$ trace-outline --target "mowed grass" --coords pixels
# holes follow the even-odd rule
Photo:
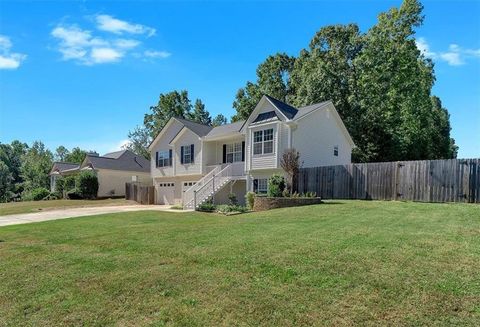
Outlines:
[[[64,200],[32,201],[2,203],[0,203],[0,216],[13,214],[17,214],[37,212],[44,210],[63,209],[67,208],[99,206],[114,205],[136,204],[132,201],[127,201],[121,198],[119,199],[110,199],[88,200]]]
[[[197,213],[138,212],[104,215],[0,228],[0,325],[80,325],[229,326],[396,325],[475,326],[480,324],[480,209],[479,205],[351,201],[337,201],[315,206],[282,209],[227,217],[213,214]]]

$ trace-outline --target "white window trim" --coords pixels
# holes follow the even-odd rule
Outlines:
[[[192,164],[192,158],[193,154],[191,152],[191,145],[184,145],[182,146],[183,150],[183,165],[187,165]],[[187,148],[188,150],[188,156],[189,162],[186,162],[187,154]]]
[[[256,178],[257,182],[257,189],[256,193],[259,194],[264,194],[268,193],[268,179],[266,178]],[[265,188],[260,188],[260,181],[265,181]]]
[[[232,143],[227,143],[226,146],[226,163],[229,163],[242,162],[242,142],[234,142]],[[232,157],[232,161],[229,161],[228,157],[229,157],[230,154]],[[235,160],[236,155],[239,160]],[[238,148],[236,151],[235,147],[238,146]],[[231,149],[228,148],[231,147]]]
[[[158,151],[158,156],[157,167],[160,168],[169,167],[171,166],[170,161],[169,154],[169,150],[163,151]],[[162,157],[161,159],[161,155],[166,155],[166,157]],[[165,165],[165,160],[168,163],[166,164]],[[162,162],[162,165],[160,165],[160,162]]]
[[[268,128],[260,130],[252,131],[252,155],[254,156],[271,155],[275,154],[275,146],[274,141],[275,139],[274,134],[275,136],[275,131],[273,127],[272,128]],[[271,152],[266,153],[265,150],[265,145],[268,141],[272,143],[272,148]],[[271,140],[265,140],[265,132],[271,130]],[[255,153],[255,145],[257,144],[261,144],[261,153]],[[261,133],[261,141],[256,141],[255,138],[255,133]]]

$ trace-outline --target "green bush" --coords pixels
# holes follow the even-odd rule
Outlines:
[[[237,205],[219,205],[215,208],[218,213],[227,214],[236,212],[241,213],[247,212],[248,210],[246,207]]]
[[[63,195],[64,187],[65,183],[65,179],[62,177],[58,178],[57,178],[55,182],[54,192],[57,194]]]
[[[290,197],[291,195],[289,190],[287,189],[289,188],[285,188],[282,193],[282,196],[285,197]]]
[[[282,194],[285,188],[285,180],[283,176],[276,174],[274,174],[269,178],[268,183],[268,189],[267,193],[269,197],[282,197]]]
[[[238,203],[238,201],[235,193],[229,193],[228,198],[230,202],[230,205],[237,205]]]
[[[74,189],[75,189],[75,187],[76,179],[74,175],[70,175],[62,178],[63,182],[63,189],[62,191],[68,192]]]
[[[210,202],[206,202],[201,204],[200,204],[198,208],[198,211],[209,212],[214,212],[216,209],[216,205]]]
[[[66,192],[66,198],[69,199],[75,200],[79,199],[83,199],[83,197],[78,190],[74,188],[75,189],[69,190],[71,191]]]
[[[61,197],[58,193],[54,192],[51,192],[51,193],[42,199],[43,200],[57,200],[61,198]]]
[[[40,187],[41,188],[36,188],[29,191],[24,192],[22,195],[22,200],[25,201],[39,201],[43,199],[49,195],[51,193],[46,188]]]
[[[81,171],[76,177],[76,189],[81,196],[85,199],[92,199],[96,198],[98,191],[99,186],[98,181],[96,174],[90,171]]]
[[[250,210],[254,210],[253,209],[255,198],[255,193],[250,191],[251,192],[247,192],[246,196],[245,194],[246,202]]]

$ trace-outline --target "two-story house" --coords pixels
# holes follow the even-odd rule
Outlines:
[[[305,167],[346,164],[351,162],[351,152],[354,144],[332,102],[328,101],[299,108],[295,108],[269,96],[263,96],[247,120],[216,127],[207,126],[180,118],[171,118],[150,145],[151,158],[151,173],[156,190],[158,204],[183,204],[184,208],[191,209],[210,199],[217,203],[227,203],[229,193],[235,193],[240,203],[244,203],[244,197],[247,191],[262,193],[267,192],[267,180],[274,173],[283,173],[280,163],[283,152],[289,148],[295,148],[300,154],[300,160]]]

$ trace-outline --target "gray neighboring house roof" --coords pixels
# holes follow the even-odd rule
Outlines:
[[[67,170],[76,169],[77,169],[81,166],[80,165],[76,163],[60,162],[54,162],[54,163],[50,172],[51,175],[53,172],[57,172],[61,173]]]
[[[129,150],[120,151],[109,153],[103,156],[87,155],[84,162],[82,166],[89,165],[95,169],[101,169],[122,170],[127,171],[146,172],[146,173],[150,172],[150,162],[142,156],[139,156]]]

